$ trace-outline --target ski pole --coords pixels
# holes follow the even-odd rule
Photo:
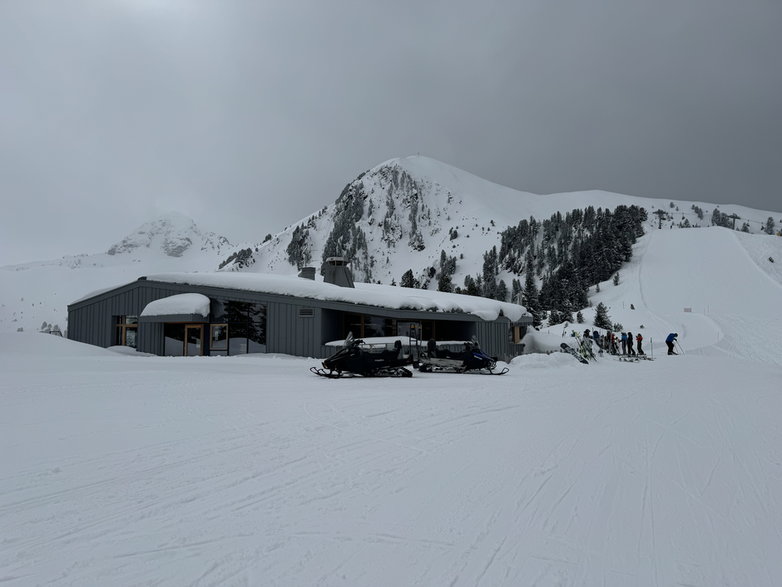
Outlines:
[[[678,340],[675,340],[676,345],[679,349],[682,355],[684,355],[685,354]]]

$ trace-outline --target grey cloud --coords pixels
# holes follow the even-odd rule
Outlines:
[[[599,1],[375,2],[119,1],[30,2],[9,0],[0,4],[0,185],[7,212],[1,221],[0,264],[100,249],[164,208],[177,208],[208,228],[247,240],[273,232],[332,201],[355,174],[386,159],[420,152],[517,189],[545,192],[598,188],[638,195],[693,199],[779,210],[782,154],[782,118],[779,111],[782,7],[776,2],[711,0],[644,2],[612,0]]]

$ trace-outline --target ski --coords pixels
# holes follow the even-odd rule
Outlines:
[[[322,368],[310,367],[311,372],[319,376],[334,379],[346,379],[360,376],[369,377],[412,377],[412,372],[404,367],[394,367],[384,368],[364,373],[357,373],[345,371],[331,370],[327,370]]]
[[[570,354],[580,362],[584,364],[589,364],[588,360],[577,353],[575,349],[566,343],[562,342],[560,346],[563,352]]]

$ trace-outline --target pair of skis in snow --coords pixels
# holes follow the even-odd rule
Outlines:
[[[591,338],[588,342],[582,338],[579,333],[574,333],[574,337],[578,342],[578,347],[575,348],[565,342],[561,343],[560,347],[562,351],[570,354],[580,362],[584,364],[589,364],[590,359],[596,361],[597,358],[591,348]]]
[[[563,342],[560,346],[561,350],[566,353],[570,354],[580,362],[584,364],[589,364],[587,358],[578,353],[574,348],[567,344],[568,343]]]
[[[574,333],[574,338],[579,342],[576,348],[563,341],[560,346],[562,351],[570,354],[580,362],[584,364],[589,364],[590,360],[595,361],[598,359],[592,349],[592,341],[583,339],[579,333]],[[614,355],[614,359],[625,362],[639,362],[643,360],[654,360],[654,358],[645,354],[634,354],[632,355]],[[599,353],[602,358],[603,354],[601,349]]]
[[[560,346],[563,352],[570,354],[580,362],[584,364],[589,364],[590,360],[588,359],[596,360],[595,355],[588,352],[579,353],[576,349],[564,342]],[[653,361],[655,358],[645,355],[629,356],[620,355],[615,356],[615,360],[626,362],[630,362]]]
[[[627,355],[621,355],[616,357],[617,361],[628,362],[632,362],[651,361],[655,358],[645,355],[637,355],[633,356]]]

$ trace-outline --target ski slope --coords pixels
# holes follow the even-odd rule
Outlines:
[[[633,259],[620,270],[620,286],[614,286],[611,280],[600,284],[601,291],[591,297],[593,305],[602,302],[608,306],[611,318],[634,333],[641,332],[648,342],[650,338],[655,341],[655,352],[665,352],[664,339],[668,332],[677,332],[685,352],[717,356],[726,355],[782,365],[779,337],[782,327],[782,239],[774,236],[752,235],[717,227],[685,230],[651,230],[635,245]]]

